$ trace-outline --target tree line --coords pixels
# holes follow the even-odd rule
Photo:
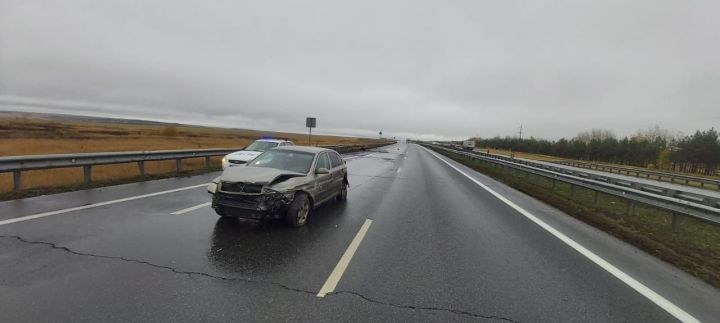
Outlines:
[[[483,147],[556,156],[565,158],[663,169],[711,175],[717,174],[717,169],[720,164],[720,141],[718,133],[714,128],[703,131],[698,130],[693,135],[684,135],[672,133],[666,130],[657,127],[640,131],[635,134],[618,139],[611,131],[599,129],[583,132],[570,139],[563,138],[555,141],[533,138],[523,139],[512,137],[474,138],[477,147]]]

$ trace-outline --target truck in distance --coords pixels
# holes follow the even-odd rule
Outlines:
[[[462,150],[470,151],[474,150],[475,146],[475,141],[473,140],[464,140],[462,144]]]

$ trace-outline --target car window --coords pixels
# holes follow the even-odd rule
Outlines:
[[[315,169],[316,171],[322,168],[330,169],[330,161],[328,160],[327,153],[321,153],[318,157],[318,161],[317,161]]]
[[[333,168],[343,165],[343,163],[342,159],[338,154],[334,152],[330,152],[329,155],[331,163]]]

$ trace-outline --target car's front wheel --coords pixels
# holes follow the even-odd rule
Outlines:
[[[293,227],[300,227],[304,225],[307,220],[310,210],[310,201],[308,196],[304,193],[297,193],[293,201],[289,207],[286,214],[285,219],[287,224]]]
[[[220,217],[225,218],[229,218],[230,216],[221,208],[223,207],[216,207],[218,208],[214,208],[215,211]]]
[[[341,186],[341,187],[340,191],[336,197],[336,200],[339,201],[345,201],[347,198],[348,188],[348,184],[344,182],[343,182]]]

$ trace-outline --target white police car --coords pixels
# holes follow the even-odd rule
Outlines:
[[[231,153],[223,157],[222,162],[222,168],[225,169],[229,167],[244,165],[249,161],[253,159],[265,151],[276,147],[293,146],[293,142],[287,140],[269,139],[261,139],[256,141],[244,149],[243,150]]]

